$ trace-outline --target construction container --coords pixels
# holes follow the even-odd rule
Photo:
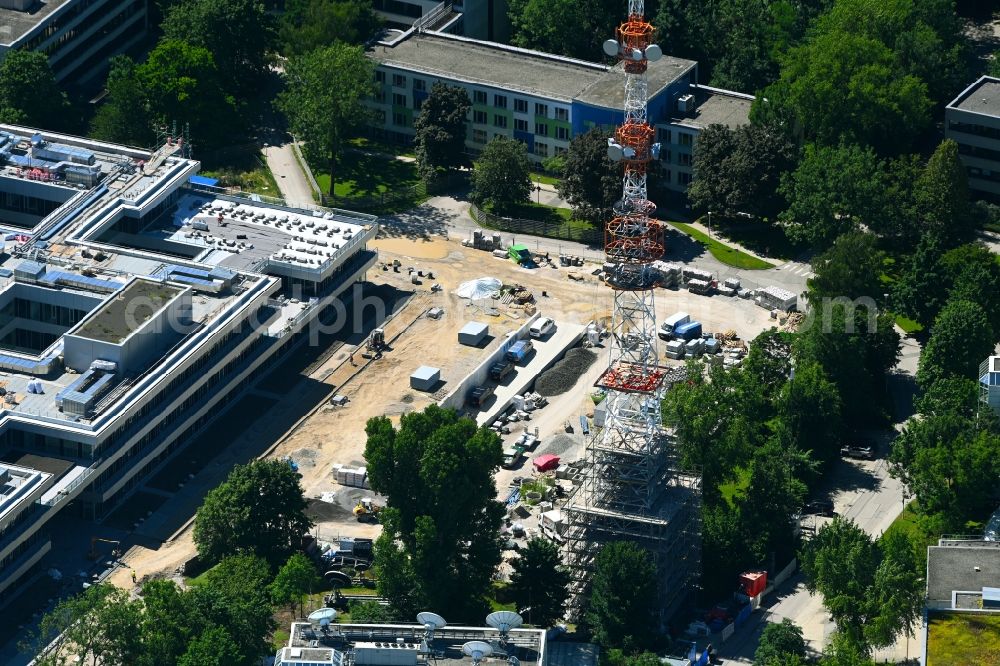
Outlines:
[[[431,391],[437,385],[440,380],[440,369],[428,366],[421,366],[410,375],[410,384],[411,388],[421,391]]]
[[[755,597],[763,592],[767,586],[767,571],[752,571],[742,573],[739,577],[739,585],[743,593],[749,597]]]
[[[724,282],[724,286],[737,291],[741,288],[741,282],[739,278],[727,278]]]
[[[469,322],[458,332],[458,340],[460,344],[471,346],[478,346],[484,341],[488,334],[488,325],[480,322]]]
[[[722,296],[731,297],[735,296],[737,292],[733,288],[725,286],[721,286],[717,288],[717,293]]]
[[[711,272],[689,267],[684,267],[682,270],[682,274],[685,280],[689,281],[693,279],[701,280],[705,282],[710,282],[715,278]]]
[[[680,340],[687,341],[696,338],[700,338],[702,334],[702,323],[695,321],[689,321],[680,325],[674,329],[674,337]]]

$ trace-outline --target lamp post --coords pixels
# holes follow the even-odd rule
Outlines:
[[[712,211],[708,211],[707,213],[708,219],[708,232],[710,237],[712,237],[712,226],[711,222],[712,216]]]

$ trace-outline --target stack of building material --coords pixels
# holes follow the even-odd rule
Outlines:
[[[361,466],[357,467],[351,467],[338,464],[334,464],[334,475],[338,484],[351,487],[371,489],[367,478],[367,472],[366,467]]]

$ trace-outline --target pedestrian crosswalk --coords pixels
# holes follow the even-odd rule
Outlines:
[[[779,270],[787,271],[794,274],[803,276],[807,278],[812,278],[815,274],[811,271],[811,267],[809,264],[797,262],[788,262],[776,268]]]

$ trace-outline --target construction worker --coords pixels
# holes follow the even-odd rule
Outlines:
[[[349,361],[352,367],[357,367],[354,358],[354,353],[352,350],[349,355]]]
[[[137,580],[137,575],[134,569],[132,570],[131,571],[131,578],[134,586],[136,584]]]

